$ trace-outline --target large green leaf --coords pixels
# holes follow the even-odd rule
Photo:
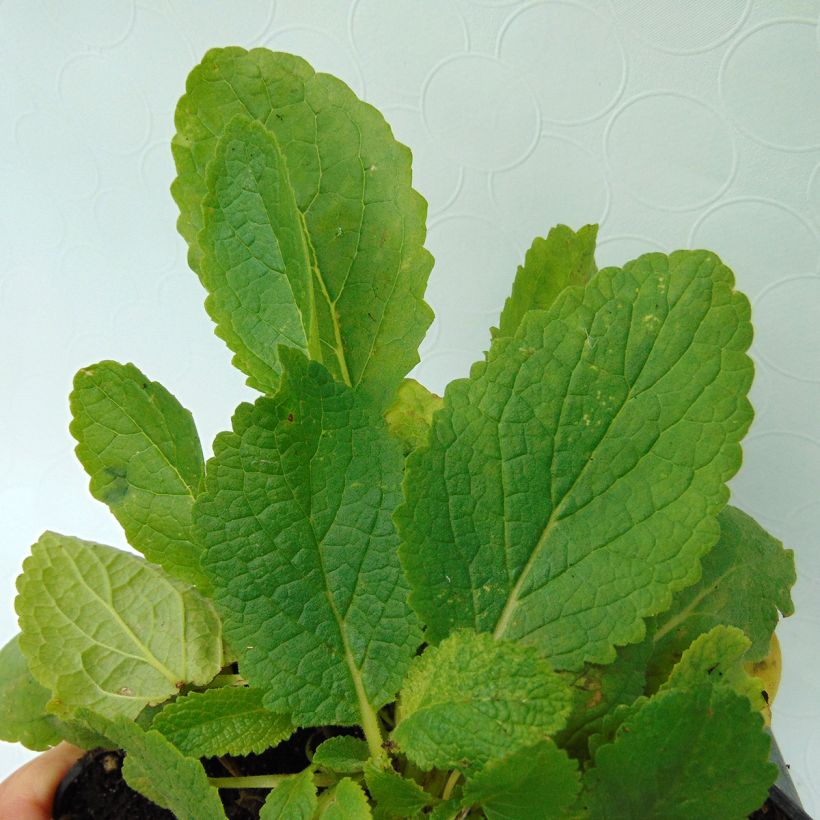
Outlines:
[[[161,569],[136,556],[99,544],[48,532],[32,547],[32,555],[25,560],[15,603],[21,627],[20,644],[35,678],[54,694],[48,708],[64,717],[82,706],[105,715],[135,718],[146,705],[159,703],[176,694],[184,684],[203,685],[210,681],[222,666],[222,640],[220,622],[210,603],[191,587],[167,576]]]
[[[78,442],[76,450],[79,459],[91,478],[90,489],[94,497],[107,504],[124,529],[130,544],[171,574],[190,583],[201,584],[204,580],[198,563],[200,551],[193,538],[191,516],[193,501],[204,481],[204,461],[198,436],[191,414],[159,383],[151,381],[133,365],[104,361],[82,369],[76,374],[70,400],[72,414],[71,433]]]
[[[295,730],[288,718],[271,712],[262,705],[263,691],[246,687],[224,687],[209,689],[204,692],[192,692],[165,707],[154,719],[152,727],[161,733],[185,754],[196,757],[259,754],[276,745],[290,736]]]
[[[464,790],[464,805],[480,804],[489,820],[531,820],[536,817],[540,820],[548,820],[566,817],[565,811],[574,803],[580,789],[579,765],[549,739],[538,744],[520,749],[499,760],[491,762],[469,780]]]
[[[127,784],[156,804],[173,812],[177,820],[225,820],[225,814],[217,790],[209,784],[205,771],[199,760],[186,756],[155,730],[145,731],[135,723],[124,718],[108,719],[84,709],[80,713],[81,718],[97,731],[112,739],[126,754],[122,772]]]
[[[323,820],[369,820],[372,815],[366,795],[360,786],[349,778],[344,778],[328,793],[323,802],[319,817]]]
[[[314,816],[317,806],[317,789],[312,771],[308,769],[295,776],[284,779],[278,786],[269,793],[260,812],[260,820],[311,820]]]
[[[207,170],[208,194],[203,203],[205,225],[198,238],[202,254],[201,280],[209,292],[205,307],[216,324],[216,332],[235,353],[234,364],[249,376],[248,383],[262,392],[273,393],[279,377],[278,345],[283,344],[308,352],[311,336],[315,337],[311,357],[321,358],[315,321],[311,265],[302,217],[289,182],[285,161],[273,134],[256,120],[239,114],[226,125]]]
[[[208,462],[206,492],[197,499],[194,515],[207,547],[203,565],[215,588],[215,599],[224,616],[226,637],[239,655],[241,672],[253,685],[265,691],[265,707],[291,715],[296,725],[355,724],[370,720],[369,729],[375,729],[375,711],[392,699],[421,637],[407,600],[407,588],[397,557],[398,538],[390,518],[398,500],[403,462],[399,447],[388,435],[385,422],[350,389],[334,381],[321,365],[283,348],[281,354],[285,368],[278,395],[238,408],[232,431],[216,438],[214,458]]]
[[[515,335],[527,311],[549,309],[564,288],[574,285],[584,286],[597,271],[594,257],[598,225],[586,225],[576,232],[564,225],[558,225],[550,230],[546,238],[537,237],[526,254],[524,265],[518,268],[510,296],[506,301],[499,320],[499,327],[493,330],[493,339],[509,339]]]
[[[425,808],[434,802],[434,798],[429,794],[417,783],[402,776],[392,769],[383,769],[369,763],[365,769],[365,779],[368,790],[380,814],[392,818],[405,818],[414,817]]]
[[[790,590],[796,579],[793,552],[784,549],[782,543],[770,535],[748,515],[733,507],[727,507],[719,516],[720,540],[702,559],[702,575],[699,582],[679,592],[674,598],[671,608],[655,619],[654,648],[649,664],[650,689],[655,690],[665,678],[682,653],[696,637],[721,624],[737,626],[752,640],[745,660],[757,661],[767,656],[771,635],[778,621],[778,609],[785,617],[794,611]]]
[[[608,663],[614,659],[616,646],[643,639],[645,618],[670,606],[672,593],[698,580],[700,558],[716,541],[720,532],[715,518],[729,496],[725,484],[741,464],[739,443],[753,416],[746,394],[752,377],[752,364],[745,352],[751,340],[748,300],[734,289],[733,274],[710,252],[690,251],[644,256],[621,269],[604,269],[583,289],[565,289],[549,311],[529,311],[510,343],[494,348],[469,379],[451,383],[433,423],[430,447],[411,453],[407,463],[404,504],[395,516],[404,541],[400,553],[412,587],[411,601],[434,643],[461,626],[538,644],[557,668],[580,668],[583,662]]]
[[[202,252],[197,235],[202,228],[209,166],[225,128],[238,113],[260,121],[274,135],[284,158],[297,206],[302,213],[313,269],[314,314],[320,337],[323,363],[383,409],[390,403],[400,381],[418,360],[417,347],[431,321],[432,313],[422,298],[433,259],[424,248],[426,203],[411,187],[411,154],[406,147],[396,142],[380,113],[358,99],[346,85],[331,75],[315,73],[305,61],[292,55],[233,47],[209,51],[190,75],[175,114],[177,132],[172,144],[178,175],[171,189],[180,209],[179,230],[189,243],[189,262],[194,270],[202,272]]]
[[[569,708],[569,692],[563,681],[549,666],[535,647],[494,639],[489,635],[465,631],[456,632],[437,647],[430,647],[413,662],[401,691],[397,726],[392,735],[407,757],[424,769],[455,767],[464,770],[480,766],[491,759],[503,756],[522,746],[534,743],[562,727]]]
[[[25,657],[19,647],[19,636],[15,636],[0,651],[0,740],[8,742],[18,742],[30,749],[41,751],[57,744],[63,737],[58,728],[59,722],[55,716],[48,713],[46,707],[51,695],[50,691],[39,684],[31,674]]]
[[[354,773],[362,771],[370,755],[367,743],[359,738],[351,736],[336,736],[326,740],[319,745],[314,754],[312,762],[314,766],[319,766],[336,772],[347,773]]]
[[[638,817],[648,820],[699,820],[704,817],[741,820],[762,804],[777,773],[776,767],[768,762],[769,738],[763,731],[763,717],[750,710],[749,700],[724,686],[702,685],[692,689],[667,691],[657,695],[623,722],[614,742],[601,746],[597,752],[594,766],[583,779],[592,820],[631,820]]]

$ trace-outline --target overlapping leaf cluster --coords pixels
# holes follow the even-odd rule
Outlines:
[[[426,203],[411,187],[410,152],[396,141],[381,115],[338,81],[290,55],[232,48],[210,51],[191,75],[177,111],[175,195],[190,262],[205,288],[208,314],[259,398],[241,406],[205,461],[191,415],[169,392],[130,364],[103,361],[78,372],[71,399],[73,435],[94,496],[107,504],[142,557],[50,532],[35,545],[17,586],[21,634],[0,652],[0,736],[40,749],[63,739],[125,748],[127,781],[179,817],[223,817],[216,789],[231,779],[208,780],[198,758],[258,753],[285,740],[299,727],[354,727],[310,747],[310,765],[297,775],[270,772],[261,818],[632,818],[743,817],[761,803],[774,776],[761,714],[763,685],[745,670],[765,656],[779,614],[791,614],[792,555],[745,514],[728,506],[727,482],[741,465],[740,442],[751,421],[750,311],[728,268],[707,251],[650,254],[618,268],[595,269],[595,227],[555,229],[532,244],[481,361],[437,398],[407,377],[432,314],[422,298],[432,261],[424,247]]]

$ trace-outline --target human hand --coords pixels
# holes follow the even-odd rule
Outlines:
[[[55,792],[61,780],[70,767],[83,753],[81,749],[64,742],[31,760],[0,783],[0,820],[49,820],[52,816],[52,804]]]

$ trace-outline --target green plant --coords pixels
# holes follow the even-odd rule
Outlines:
[[[432,260],[424,248],[426,203],[411,187],[410,152],[395,141],[382,117],[340,82],[293,56],[232,48],[210,51],[191,75],[176,114],[174,193],[191,264],[208,294],[205,307],[259,399],[240,406],[206,464],[190,412],[133,365],[104,361],[79,371],[71,398],[73,435],[94,496],[107,504],[142,557],[50,532],[35,544],[18,583],[19,634],[0,656],[0,734],[38,750],[66,737],[87,747],[100,743],[126,749],[125,777],[134,787],[183,818],[223,818],[217,787],[268,787],[262,818],[467,817],[742,817],[761,804],[775,775],[760,713],[765,694],[743,665],[765,657],[778,615],[792,612],[793,555],[743,512],[728,506],[727,481],[741,465],[740,442],[751,421],[750,306],[717,256],[704,251],[649,254],[618,268],[595,269],[596,227],[555,228],[528,251],[482,360],[438,398],[406,377],[433,314],[422,299]],[[358,726],[359,734],[325,739],[301,774],[208,779],[198,758],[261,752],[287,739],[297,727]]]

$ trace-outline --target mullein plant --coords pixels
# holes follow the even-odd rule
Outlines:
[[[701,250],[645,255],[620,267],[595,268],[596,227],[557,227],[531,244],[482,358],[438,398],[407,376],[433,315],[423,296],[433,260],[424,247],[426,202],[411,186],[411,156],[378,112],[339,81],[292,55],[229,47],[210,51],[190,75],[176,112],[174,195],[190,264],[207,292],[205,308],[258,399],[240,405],[205,461],[191,413],[134,365],[103,361],[78,371],[71,396],[71,430],[94,497],[108,505],[138,555],[48,531],[33,546],[17,584],[20,632],[0,655],[0,737],[40,750],[61,741],[124,749],[126,782],[182,819],[224,818],[219,788],[268,788],[260,818],[274,818],[743,818],[762,803],[775,776],[763,720],[767,686],[747,671],[767,656],[778,616],[792,613],[793,554],[729,501],[726,483],[741,466],[741,440],[751,423],[750,305],[717,255]],[[353,727],[314,746],[304,772],[209,779],[200,758],[259,753],[285,742],[298,727]]]

